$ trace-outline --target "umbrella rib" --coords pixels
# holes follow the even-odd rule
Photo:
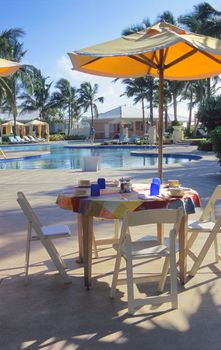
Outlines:
[[[93,59],[92,59],[88,62],[86,63],[81,65],[81,67],[87,66],[87,65],[95,62],[96,61],[100,60],[100,59],[104,57],[98,57]]]
[[[213,60],[217,63],[221,64],[221,60],[220,60],[217,58],[212,56],[207,52],[199,50],[201,53]]]
[[[156,66],[153,62],[146,58],[146,56],[139,55],[139,57],[132,55],[130,56],[128,56],[128,57],[137,61],[147,66],[148,65],[152,67],[153,68],[158,69],[157,64]]]
[[[196,49],[194,49],[184,55],[178,58],[170,63],[166,65],[165,64],[165,69],[167,69],[176,64],[182,61],[196,53],[198,50]]]

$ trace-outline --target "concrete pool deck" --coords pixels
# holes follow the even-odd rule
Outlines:
[[[220,350],[221,338],[220,326],[221,288],[221,264],[213,265],[214,258],[213,249],[196,276],[188,281],[184,286],[179,286],[179,309],[163,313],[168,308],[145,308],[132,317],[127,315],[126,289],[120,286],[115,301],[109,300],[109,293],[114,261],[114,251],[109,247],[100,250],[100,257],[93,260],[93,288],[88,293],[83,286],[83,268],[74,262],[78,254],[77,239],[76,215],[69,211],[62,210],[56,206],[55,201],[58,193],[65,189],[69,189],[81,179],[96,180],[99,176],[110,180],[129,175],[133,182],[150,182],[151,178],[157,175],[156,166],[146,168],[120,169],[104,169],[97,172],[86,173],[79,170],[0,170],[0,242],[1,248],[0,269],[0,324],[1,328],[0,349],[7,350],[30,349],[63,350],[94,350],[171,349],[214,349]],[[64,285],[43,248],[38,242],[33,242],[31,254],[30,285],[24,286],[24,259],[26,239],[26,221],[16,201],[16,191],[24,191],[44,224],[55,224],[64,223],[69,224],[75,238],[59,240],[57,247],[68,266],[68,273],[72,279],[72,285]],[[201,160],[164,166],[164,181],[173,178],[179,179],[182,185],[196,189],[200,195],[204,206],[216,186],[221,183],[221,169],[213,153],[198,152],[194,146],[177,146],[171,146],[170,152],[197,154],[202,156]],[[113,230],[112,222],[95,221],[95,235],[111,234]],[[138,291],[145,293],[144,287]]]

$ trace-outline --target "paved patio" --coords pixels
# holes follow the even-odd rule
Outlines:
[[[58,208],[55,203],[58,192],[71,187],[83,178],[93,180],[102,177],[117,179],[123,176],[130,176],[134,182],[149,182],[152,177],[158,175],[156,168],[130,169],[102,170],[97,173],[86,173],[70,170],[0,170],[0,243],[1,247],[0,270],[0,327],[1,331],[0,346],[2,350],[36,349],[55,350],[92,349],[96,350],[153,349],[220,349],[221,340],[220,323],[221,291],[221,264],[213,265],[213,250],[195,277],[190,280],[183,286],[179,286],[179,310],[167,311],[169,304],[158,308],[145,307],[132,317],[127,315],[126,288],[120,286],[115,300],[110,300],[109,293],[114,261],[114,251],[110,248],[101,249],[99,259],[93,259],[93,288],[88,293],[83,286],[83,268],[74,262],[78,254],[76,234],[76,214]],[[72,285],[64,285],[44,249],[38,242],[33,242],[31,254],[31,280],[28,286],[24,286],[24,255],[26,239],[26,222],[16,201],[16,191],[23,191],[28,197],[41,218],[42,222],[46,224],[65,223],[70,225],[74,238],[59,240],[57,247],[68,266],[68,273],[72,278]],[[170,146],[169,152],[202,154],[202,160],[178,165],[164,165],[164,181],[175,177],[185,186],[194,188],[199,192],[204,206],[217,184],[221,183],[221,169],[213,153],[198,152],[194,146]],[[111,222],[95,222],[96,237],[113,232],[113,226]],[[145,295],[146,290],[142,286],[138,290]]]

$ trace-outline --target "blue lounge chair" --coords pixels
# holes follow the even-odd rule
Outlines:
[[[119,144],[127,144],[129,140],[127,136],[126,138],[126,135],[122,133],[121,133],[119,137]]]
[[[15,139],[20,143],[27,143],[28,141],[24,139],[19,136],[15,136]]]
[[[128,143],[131,144],[135,144],[140,143],[140,139],[139,136],[138,138],[136,134],[132,134],[130,138],[129,139]]]
[[[19,143],[15,138],[14,136],[8,136],[9,143],[12,144],[18,144]]]

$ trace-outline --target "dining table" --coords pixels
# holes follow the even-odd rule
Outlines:
[[[150,196],[150,184],[138,184],[134,183],[129,193],[121,193],[119,187],[115,186],[108,186],[104,189],[100,190],[100,195],[95,197],[91,196],[90,187],[83,189],[73,185],[73,189],[59,193],[56,200],[57,205],[61,208],[66,210],[70,210],[77,213],[79,252],[79,262],[84,263],[84,283],[86,288],[90,290],[92,279],[92,250],[93,228],[93,218],[114,219],[123,219],[124,215],[127,211],[134,211],[166,208],[170,209],[179,208],[183,208],[183,217],[179,233],[179,273],[180,281],[183,285],[186,281],[187,271],[187,239],[188,215],[195,213],[195,208],[201,206],[199,194],[193,188],[182,187],[182,194],[178,196],[172,196],[167,184],[161,185],[159,195],[154,196]],[[164,242],[164,229],[162,225],[158,225],[157,230],[157,236],[160,243]]]

